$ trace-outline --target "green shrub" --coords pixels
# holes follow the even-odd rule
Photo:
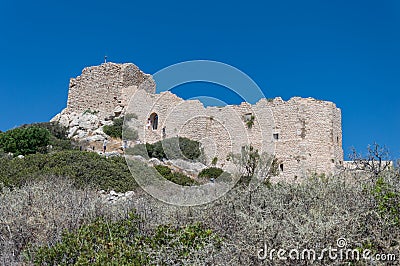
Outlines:
[[[148,152],[149,157],[153,158],[157,158],[161,160],[167,158],[163,148],[163,143],[160,141],[157,142],[153,144],[146,143],[146,148]]]
[[[170,181],[179,185],[186,186],[197,185],[197,184],[194,180],[187,176],[181,173],[176,172],[172,172],[170,168],[166,166],[162,165],[158,165],[154,167],[156,168],[156,170],[166,179]]]
[[[63,140],[68,140],[67,135],[68,137],[68,128],[63,126],[57,122],[43,122],[41,123],[36,123],[29,125],[24,125],[21,127],[26,128],[31,126],[35,126],[46,129],[50,132],[51,135],[58,139]]]
[[[51,135],[50,139],[51,151],[53,151],[72,150],[73,146],[70,139],[66,136],[68,136],[68,128],[63,126],[58,123],[52,122],[47,122],[43,123],[33,124],[40,127],[45,128],[49,131]]]
[[[113,124],[108,126],[108,125],[103,126],[103,132],[111,137],[118,138],[122,139],[122,134],[123,122],[124,122],[123,118],[117,118],[113,120]]]
[[[139,220],[136,215],[131,214],[128,218],[121,221],[111,222],[103,218],[99,219],[93,223],[81,226],[76,232],[65,232],[62,236],[61,241],[50,247],[46,245],[39,248],[34,255],[34,263],[37,265],[87,265],[91,264],[100,265],[111,263],[114,265],[123,264],[140,265],[146,262],[144,255],[140,250],[136,248],[137,242],[140,237],[138,229],[138,224]]]
[[[116,118],[113,120],[113,124],[108,126],[107,125],[103,126],[103,132],[111,137],[116,138],[122,139],[122,138],[130,140],[135,140],[139,137],[137,131],[127,126],[124,126],[124,117],[119,117],[121,118]],[[129,114],[129,118],[128,116],[127,119],[131,119],[137,117],[133,114]]]
[[[197,141],[192,140],[187,138],[181,137],[179,137],[179,146],[183,156],[190,160],[195,160],[200,158],[201,154],[200,143]]]
[[[246,124],[249,130],[250,129],[251,129],[254,124],[255,116],[253,115],[252,114],[250,118],[246,123]]]
[[[6,132],[0,134],[0,148],[7,152],[12,152],[15,156],[22,155],[33,154],[39,152],[47,152],[47,146],[50,142],[50,134],[48,130],[37,126],[29,126],[24,128],[22,127],[13,129]]]
[[[28,125],[24,125],[20,127],[23,128],[27,128],[32,126],[36,126],[41,128],[46,129],[50,132],[51,136],[50,135],[49,145],[52,147],[46,151],[54,151],[69,150],[73,149],[73,146],[70,139],[66,136],[68,136],[68,128],[63,126],[57,122],[43,122],[41,123],[36,123]]]
[[[186,186],[198,185],[197,184],[197,182],[196,182],[188,176],[184,174],[177,172],[173,172],[173,173],[170,179],[167,179],[170,181],[179,185]]]
[[[161,160],[166,159],[180,159],[195,160],[199,160],[201,154],[200,143],[196,141],[191,140],[187,138],[179,137],[175,137],[153,143],[153,144],[148,143],[135,145],[136,148],[129,151],[136,155],[140,155],[147,158],[157,158]],[[146,155],[146,151],[147,150],[147,157]]]
[[[182,227],[175,227],[167,225],[158,226],[154,231],[146,234],[140,231],[140,220],[137,215],[130,213],[128,217],[119,221],[110,221],[109,219],[101,218],[92,223],[81,226],[76,232],[65,232],[62,237],[61,241],[51,246],[45,245],[38,248],[36,252],[32,252],[33,262],[38,265],[90,265],[153,265],[160,264],[164,265],[173,261],[177,262],[189,257],[193,252],[210,245],[219,248],[221,243],[221,239],[210,230],[205,228],[199,223]],[[152,255],[161,251],[167,252],[169,261],[165,261]]]
[[[395,190],[394,186],[384,180],[383,177],[379,177],[373,187],[372,192],[374,196],[377,203],[377,210],[381,217],[391,224],[396,226],[400,225],[400,192]]]
[[[204,169],[199,173],[198,177],[205,178],[211,178],[215,179],[219,177],[224,171],[222,169],[215,167],[211,167],[209,168]]]
[[[88,186],[92,186],[97,189],[112,190],[123,192],[135,189],[137,185],[134,178],[128,168],[124,157],[115,157],[107,158],[91,152],[69,151],[62,151],[49,154],[37,154],[29,155],[22,159],[16,158],[12,159],[4,158],[0,158],[0,181],[9,187],[20,187],[30,181],[50,176],[67,177],[72,179],[75,186],[79,188]],[[135,160],[129,168],[137,174],[145,173],[147,166]]]
[[[168,167],[163,165],[156,165],[155,167],[158,172],[159,172],[163,177],[168,178],[166,177],[172,174],[172,170]]]
[[[38,123],[23,125],[17,129],[11,130],[6,133],[10,135],[8,137],[13,139],[13,141],[8,141],[8,146],[14,147],[20,151],[12,152],[16,155],[23,155],[35,153],[37,152],[44,153],[51,151],[71,150],[73,147],[70,139],[67,137],[68,133],[68,128],[63,126],[56,122],[44,122],[42,123]],[[44,137],[44,143],[36,145],[38,148],[31,148],[35,146],[32,142],[32,138],[38,139]],[[29,146],[28,149],[20,147],[22,145],[17,143],[22,143]],[[50,134],[45,133],[46,129]],[[19,135],[16,139],[15,135]]]

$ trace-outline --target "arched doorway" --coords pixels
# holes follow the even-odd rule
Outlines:
[[[157,130],[158,126],[158,117],[157,113],[152,113],[150,116],[150,118],[151,126],[153,130]]]

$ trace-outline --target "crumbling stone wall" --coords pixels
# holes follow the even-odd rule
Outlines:
[[[184,100],[170,92],[155,94],[155,84],[150,75],[145,74],[132,64],[124,64],[106,63],[99,66],[85,68],[80,76],[70,80],[67,108],[62,113],[81,113],[87,110],[95,111],[101,120],[108,116],[113,116],[122,113],[135,113],[138,117],[135,124],[141,142],[153,143],[162,139],[177,136],[187,137],[201,142],[205,151],[207,164],[211,162],[214,157],[218,157],[218,166],[226,168],[232,167],[226,159],[229,153],[239,153],[242,146],[250,144],[260,151],[275,154],[279,161],[280,174],[276,179],[295,180],[300,180],[312,173],[334,173],[338,166],[343,164],[341,112],[334,103],[310,98],[294,97],[287,101],[277,98],[268,100],[262,99],[254,105],[247,103],[222,107],[205,107],[197,100]],[[158,117],[158,126],[155,130],[146,126],[148,118],[156,113]]]
[[[150,75],[143,73],[136,65],[129,63],[123,64],[109,63],[105,63],[98,66],[94,66],[85,68],[80,76],[70,79],[67,107],[65,112],[70,113],[74,112],[80,114],[89,110],[97,114],[101,119],[121,113],[123,109],[128,103],[129,97],[133,92],[133,88],[140,87],[151,93],[155,93],[155,84]]]
[[[181,136],[202,142],[207,156],[207,163],[211,163],[214,156],[218,158],[219,166],[223,167],[228,163],[226,159],[230,152],[239,153],[242,146],[250,144],[263,152],[276,155],[279,160],[280,175],[276,178],[281,179],[300,180],[312,173],[334,173],[343,160],[341,122],[341,113],[334,103],[307,98],[294,97],[288,101],[283,101],[280,97],[270,100],[262,99],[254,105],[243,103],[239,105],[229,105],[225,107],[204,107],[199,101],[195,100],[186,101],[169,92],[158,94],[150,94],[142,90],[136,90],[133,96],[133,101],[127,112],[137,114],[139,123],[139,137],[142,142],[155,142],[167,137]],[[147,119],[154,113],[158,114],[158,129],[146,128]],[[246,122],[253,117],[253,123],[250,128]],[[162,136],[164,127],[166,136]]]

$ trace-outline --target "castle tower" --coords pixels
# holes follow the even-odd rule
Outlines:
[[[122,112],[134,90],[140,87],[151,93],[155,93],[155,84],[151,76],[142,72],[138,67],[131,63],[119,64],[109,62],[96,66],[88,67],[83,70],[81,75],[75,78],[70,79],[67,107],[65,111],[67,113],[75,112],[80,114],[88,110],[95,113],[101,118],[117,115]]]

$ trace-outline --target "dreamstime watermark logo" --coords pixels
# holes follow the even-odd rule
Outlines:
[[[252,145],[255,139],[261,144],[259,148],[260,154],[266,149],[263,145],[268,142],[259,124],[257,130],[249,130],[242,112],[239,108],[222,107],[210,109],[195,101],[185,101],[167,92],[180,85],[193,82],[201,82],[217,84],[236,94],[245,102],[254,103],[265,97],[262,91],[254,81],[245,73],[234,67],[220,62],[203,60],[197,60],[179,63],[165,68],[152,75],[157,87],[157,94],[148,93],[148,83],[134,91],[126,110],[126,114],[136,114],[130,117],[130,120],[125,119],[123,129],[123,137],[130,135],[132,131],[137,132],[142,143],[153,143],[160,140],[168,160],[176,159],[176,151],[181,151],[179,137],[186,137],[201,142],[203,153],[203,163],[210,167],[213,158],[220,154],[219,160],[224,161],[225,169],[231,169],[231,173],[238,172],[235,165],[231,162],[225,160],[227,154],[240,153],[240,148],[247,145]],[[128,149],[125,156],[129,168],[136,181],[147,193],[160,200],[170,204],[182,206],[189,206],[205,204],[216,200],[233,188],[240,178],[234,175],[229,178],[218,178],[213,182],[207,182],[201,185],[191,186],[180,186],[163,178],[154,168],[144,168],[134,161],[135,151]],[[210,99],[227,106],[226,99],[218,99],[204,95],[200,92],[194,99]],[[268,120],[272,129],[274,124],[272,111],[265,106],[263,116],[270,111],[268,118],[263,117],[264,120]],[[256,113],[249,104],[247,112],[250,119],[259,121]],[[256,187],[262,180],[256,177],[251,180],[252,187]],[[267,152],[274,156],[275,145],[272,141]],[[133,124],[131,118],[137,117]],[[144,145],[144,150],[148,147]]]
[[[301,260],[314,261],[318,260],[321,261],[326,259],[334,261],[358,261],[362,260],[387,261],[396,261],[396,254],[375,254],[369,249],[357,249],[346,248],[348,245],[346,238],[339,238],[336,242],[336,247],[330,247],[321,249],[323,250],[317,251],[314,249],[291,249],[289,250],[281,248],[279,249],[273,248],[269,249],[265,243],[263,248],[259,249],[257,255],[259,260],[267,260],[271,261],[276,260],[292,260],[296,261]]]

